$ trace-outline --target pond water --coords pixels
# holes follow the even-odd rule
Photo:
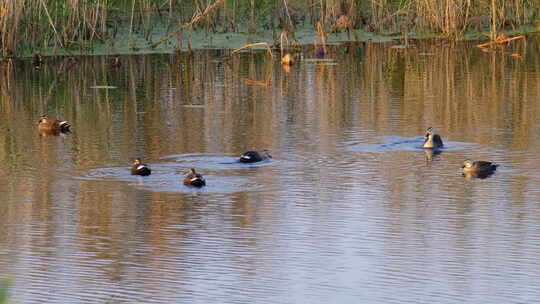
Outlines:
[[[10,298],[15,303],[527,303],[540,302],[540,115],[540,40],[536,35],[493,52],[484,52],[469,42],[416,41],[410,48],[392,48],[393,44],[360,43],[335,46],[325,60],[317,60],[312,49],[305,48],[296,65],[285,70],[262,51],[242,53],[228,60],[224,51],[211,50],[177,54],[122,57],[122,67],[111,68],[105,57],[47,58],[39,70],[28,61],[1,64],[0,99],[0,275],[11,279]],[[467,158],[494,161],[500,165],[496,173],[485,179],[463,177],[459,168]],[[61,136],[40,136],[36,126],[40,115],[69,120],[74,132]],[[445,148],[434,154],[420,148],[426,128],[432,126],[445,142]],[[252,165],[236,162],[242,151],[269,149],[273,159]],[[183,186],[182,177],[192,167],[204,175],[208,185],[200,190]],[[140,157],[153,169],[151,177],[129,175],[133,158]]]

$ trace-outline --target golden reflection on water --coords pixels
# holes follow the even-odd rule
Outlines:
[[[407,259],[407,254],[420,254],[425,246],[436,262],[444,258],[436,254],[453,247],[462,250],[476,246],[467,237],[489,238],[493,214],[489,204],[509,204],[509,219],[521,231],[532,232],[538,224],[538,207],[527,203],[539,201],[540,167],[538,159],[540,76],[537,36],[507,46],[522,59],[499,53],[485,53],[475,48],[473,43],[417,42],[413,48],[397,49],[381,43],[346,44],[332,49],[328,60],[314,60],[308,51],[290,70],[270,61],[264,52],[245,53],[223,60],[223,52],[211,51],[165,55],[124,57],[120,68],[110,68],[105,57],[46,58],[41,70],[33,70],[30,60],[0,63],[0,188],[4,201],[0,207],[0,271],[45,289],[53,282],[32,279],[33,273],[53,273],[58,267],[81,272],[76,284],[91,278],[128,282],[169,299],[176,281],[205,285],[198,277],[214,278],[228,286],[263,279],[277,295],[284,290],[278,279],[283,269],[305,271],[314,265],[301,263],[308,256],[321,260],[336,253],[326,247],[326,240],[353,242],[357,234],[345,230],[354,227],[366,233],[371,250],[392,260],[382,268],[377,259],[351,253],[340,256],[346,261],[376,267],[370,277],[380,287],[396,283],[391,274],[423,274],[418,260]],[[164,164],[163,156],[180,155],[169,163],[179,181],[196,156],[204,161],[207,153],[233,158],[246,150],[270,148],[275,160],[267,166],[242,168],[212,164],[200,170],[232,188],[224,192],[210,179],[207,192],[163,191],[149,179],[129,179],[128,167],[133,157],[142,157],[149,164]],[[412,150],[349,150],[359,144],[380,144],[380,136],[419,137],[432,125],[451,147],[435,156]],[[470,157],[501,162],[501,171],[484,180],[466,179],[459,175],[459,163]],[[40,115],[69,120],[74,132],[65,136],[39,136],[36,125]],[[118,168],[116,178],[79,179],[95,169]],[[467,267],[455,261],[478,257],[449,253],[456,274],[467,281]],[[423,241],[416,234],[443,238],[447,232],[450,243]],[[16,284],[14,299],[22,298],[22,287]],[[231,176],[241,177],[253,184],[238,184]],[[65,291],[84,298],[86,293],[76,289]],[[191,289],[191,298],[208,299]],[[102,288],[104,296],[114,292],[112,286]],[[470,215],[476,215],[480,228],[476,229]],[[322,267],[338,274],[332,263]],[[132,300],[127,285],[123,299]],[[511,231],[495,231],[511,239]],[[354,280],[340,278],[350,288]],[[304,278],[318,287],[321,281]],[[61,259],[55,264],[48,259],[57,256]],[[147,274],[147,280],[132,272]]]

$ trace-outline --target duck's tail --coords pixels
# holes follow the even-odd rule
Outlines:
[[[59,124],[60,130],[63,132],[68,132],[72,131],[70,129],[71,125],[66,121],[61,121]]]
[[[199,177],[195,177],[190,180],[192,186],[200,187],[205,186],[205,180],[203,178]]]

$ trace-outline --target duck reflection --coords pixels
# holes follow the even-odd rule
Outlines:
[[[433,161],[434,159],[436,160],[440,158],[440,154],[442,154],[442,152],[441,150],[433,149],[424,149],[424,152],[426,157],[426,161],[429,162]]]
[[[484,179],[491,177],[495,172],[496,171],[486,171],[482,172],[463,172],[462,175],[466,180],[471,180],[475,178]]]

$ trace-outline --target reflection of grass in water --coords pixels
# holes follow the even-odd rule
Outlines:
[[[5,278],[1,280],[0,281],[0,304],[8,303],[8,290],[11,284],[11,280],[9,278]]]

